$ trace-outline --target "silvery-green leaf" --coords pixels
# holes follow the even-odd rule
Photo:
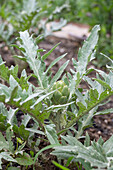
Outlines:
[[[65,107],[70,105],[74,103],[74,101],[72,102],[60,105],[53,105],[47,108],[46,110],[51,110],[52,109]]]
[[[90,60],[89,58],[93,51],[97,43],[98,39],[98,32],[100,29],[99,25],[96,25],[92,30],[90,35],[86,41],[84,43],[82,47],[82,48],[79,49],[78,56],[78,60],[76,68],[77,72],[79,72],[81,76],[85,73],[87,65]]]
[[[51,125],[46,125],[45,127],[45,131],[48,139],[51,144],[59,144],[58,137],[54,127],[56,126],[53,124],[49,124]]]
[[[113,113],[113,108],[109,108],[111,109],[107,109],[96,112],[95,115],[101,115]]]
[[[105,152],[107,153],[111,150],[113,149],[113,134],[103,145]]]
[[[51,63],[48,67],[46,71],[46,74],[57,62],[66,56],[66,54],[63,55],[57,58],[52,62]]]
[[[44,132],[36,129],[30,128],[25,128],[25,130],[28,130],[30,132],[37,133],[38,134],[45,135]]]
[[[53,51],[60,43],[57,44],[48,52],[42,56],[42,61],[44,61]]]
[[[22,105],[25,103],[26,103],[31,100],[35,98],[36,97],[37,97],[45,91],[43,90],[40,91],[31,95],[19,104]]]
[[[43,95],[37,99],[37,101],[30,107],[31,109],[35,107],[33,106],[35,106],[40,102],[53,93],[55,92],[53,91],[50,92],[45,95]]]

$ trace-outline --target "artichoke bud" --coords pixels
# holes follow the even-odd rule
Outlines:
[[[52,92],[53,90],[57,90],[53,93],[52,100],[53,104],[57,105],[58,104],[66,104],[68,100],[70,91],[69,90],[68,86],[61,80],[56,82],[55,82],[52,88]]]

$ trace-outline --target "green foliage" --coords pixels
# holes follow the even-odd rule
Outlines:
[[[29,156],[29,161],[28,158],[26,158],[27,154],[28,153],[25,153],[23,149],[26,143],[23,143],[23,140],[20,146],[18,148],[18,142],[17,140],[17,145],[16,149],[14,149],[14,145],[12,141],[12,138],[14,138],[14,135],[12,130],[10,126],[8,129],[7,127],[6,134],[6,140],[3,136],[1,132],[0,133],[0,169],[2,169],[1,165],[2,163],[1,159],[5,159],[6,161],[15,162],[21,165],[30,165],[31,164],[30,160],[32,161],[30,157]],[[27,159],[27,164],[25,162],[25,159]],[[21,161],[21,160],[20,160],[22,156],[23,160]],[[15,158],[16,155],[16,160]],[[23,161],[24,159],[24,162],[22,162]]]
[[[0,78],[7,82],[8,86],[4,83],[0,83],[0,129],[2,132],[6,132],[6,138],[0,133],[1,138],[0,147],[0,166],[2,163],[2,158],[10,162],[16,162],[20,165],[27,166],[31,165],[35,166],[39,155],[45,150],[54,147],[55,150],[51,153],[58,156],[59,159],[68,159],[66,167],[72,162],[76,162],[77,167],[82,166],[86,169],[90,169],[95,167],[100,168],[112,168],[112,156],[113,158],[112,149],[112,137],[104,143],[101,137],[98,142],[93,141],[91,142],[87,133],[86,135],[84,144],[79,141],[83,133],[86,128],[92,126],[92,120],[94,115],[111,113],[113,109],[104,110],[98,113],[98,107],[106,104],[103,102],[113,95],[113,66],[108,66],[108,73],[97,69],[87,68],[89,62],[93,60],[98,39],[98,32],[101,28],[97,25],[92,29],[90,37],[84,42],[83,47],[79,49],[78,58],[77,60],[73,59],[73,68],[66,74],[62,75],[69,61],[66,61],[53,76],[51,68],[66,55],[63,55],[54,60],[47,68],[45,62],[48,57],[58,45],[58,44],[43,55],[40,53],[45,50],[39,48],[36,44],[36,39],[29,35],[28,31],[20,32],[20,36],[18,39],[18,45],[12,45],[21,51],[22,55],[16,57],[27,62],[33,72],[29,77],[24,69],[19,78],[18,75],[18,66],[9,68],[5,66],[5,64],[0,56]],[[51,145],[47,146],[40,151],[38,147],[41,139],[33,140],[35,133],[48,138],[43,140],[49,141]],[[20,110],[23,112],[24,116],[22,121],[18,127],[16,115]],[[37,81],[37,88],[29,82],[30,76],[34,76]],[[82,81],[86,82],[89,88],[87,89],[83,89],[79,88]],[[32,152],[31,153],[32,157],[23,150],[26,144]],[[96,71],[96,78],[89,77],[88,74],[92,71]],[[31,128],[27,127],[28,123],[32,118],[34,122]],[[17,144],[15,150],[14,144],[12,139],[16,140]],[[65,102],[60,101],[61,97],[66,97]],[[77,123],[78,127],[77,131],[73,126]],[[65,168],[56,163],[54,164],[60,168]],[[57,94],[59,101],[55,102]],[[72,130],[74,134],[74,138],[71,132]],[[65,136],[65,132],[67,132],[68,136]],[[109,60],[113,63],[113,61]]]
[[[95,24],[100,24],[101,26],[100,38],[99,40],[98,47],[98,51],[97,58],[98,60],[96,64],[99,66],[105,66],[107,61],[108,62],[110,61],[108,60],[99,54],[101,52],[105,53],[110,56],[111,59],[113,59],[113,53],[112,49],[113,39],[113,25],[112,21],[113,17],[113,9],[112,11],[113,5],[113,1],[111,0],[108,1],[104,0],[103,1],[99,0],[94,1],[92,0],[91,1],[85,0],[83,1],[79,0],[77,1],[78,11],[78,17],[80,18],[80,22],[89,24],[92,28]]]
[[[54,15],[57,15],[57,11],[55,12],[53,8],[52,10],[52,5],[50,1],[46,2],[46,4],[41,3],[40,1],[34,0],[20,0],[22,1],[14,0],[16,1],[10,0],[12,1],[5,0],[3,4],[1,1],[0,10],[0,19],[1,23],[0,36],[0,41],[4,41],[5,45],[8,45],[14,42],[15,35],[16,36],[17,36],[19,31],[23,31],[28,30],[33,33],[34,31],[36,35],[43,33],[43,34],[44,35],[40,36],[39,41],[51,34],[52,34],[53,31],[56,31],[60,29],[66,24],[66,20],[62,19],[58,22],[52,22],[54,19]],[[51,21],[51,25],[50,29],[47,28],[47,24]],[[48,13],[48,9],[49,7],[50,11]],[[61,12],[63,9],[60,10],[60,11]]]
[[[0,41],[4,41],[5,43],[5,44],[9,46],[13,41],[11,38],[12,34],[13,36],[14,30],[13,26],[9,23],[1,21],[1,25],[0,29],[1,27],[0,32]]]
[[[43,2],[44,1],[39,0],[39,3],[42,7],[42,5],[45,6],[46,6],[49,2],[51,6],[52,7],[48,9],[48,12],[49,14],[53,11],[54,14],[58,14],[53,16],[56,20],[57,19],[64,18],[69,22],[73,20],[74,21],[75,21],[77,12],[77,1],[75,0],[65,0],[67,1],[61,0],[51,0],[53,1],[48,0]]]
[[[55,151],[54,151],[51,153],[55,155],[62,159],[67,159],[71,157],[73,157],[72,161],[75,162],[81,162],[85,169],[93,169],[95,166],[97,170],[98,169],[109,169],[109,170],[113,168],[112,162],[113,156],[113,150],[112,152],[113,143],[112,145],[113,136],[108,140],[104,143],[104,142],[101,137],[97,142],[93,141],[91,142],[89,137],[90,136],[86,136],[85,142],[85,146],[74,137],[70,136],[62,136],[63,140],[64,140],[69,144],[66,146],[61,146],[55,147]],[[90,141],[91,143],[91,145],[90,146]]]

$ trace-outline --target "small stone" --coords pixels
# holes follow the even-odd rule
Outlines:
[[[101,133],[101,131],[98,131],[99,136]]]
[[[8,51],[8,47],[6,45],[4,48],[4,51]]]
[[[64,47],[63,49],[62,47],[60,50],[61,53],[64,53],[65,51]]]
[[[107,126],[107,130],[108,128],[110,131],[111,127],[112,126]]]
[[[108,122],[109,121],[105,119],[104,121],[107,125]]]

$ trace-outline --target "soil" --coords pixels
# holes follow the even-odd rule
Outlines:
[[[70,60],[77,57],[77,53],[78,49],[82,44],[82,42],[81,41],[77,42],[75,40],[63,39],[62,37],[62,39],[55,37],[51,36],[47,38],[46,39],[46,40],[40,43],[39,46],[39,47],[44,49],[47,51],[48,51],[55,45],[60,42],[62,42],[61,43],[52,53],[46,61],[47,66],[48,66],[50,62],[54,60],[55,58],[60,56],[65,53],[67,53],[66,57],[61,60],[58,64],[53,67],[53,72],[55,73],[62,64],[69,59]],[[106,141],[113,133],[113,114],[108,114],[110,115],[95,116],[94,118],[94,122],[92,127],[86,130],[89,134],[91,139],[93,140],[94,139],[97,141],[101,135],[104,141]],[[3,60],[5,60],[7,65],[10,66],[12,63],[14,66],[14,61],[11,57],[11,53],[9,49],[6,46],[0,49],[0,53],[3,58]],[[56,170],[59,168],[54,167],[52,163],[48,163],[54,158],[50,156],[48,156],[48,160],[44,163],[43,167],[45,167],[46,168],[41,168],[39,169],[52,170]],[[110,102],[105,105],[105,106],[100,108],[100,109],[111,108],[113,107],[113,98],[112,96]],[[65,71],[69,71],[72,67],[72,63],[71,60],[68,66]],[[21,112],[17,114],[18,120],[22,117],[23,114]],[[36,83],[34,79],[31,79],[32,83],[34,84]],[[28,66],[27,71],[29,75],[30,71],[30,70]],[[44,142],[42,142],[41,145],[41,147],[45,145],[46,146]],[[86,88],[86,84],[82,84],[82,86]],[[42,163],[40,160],[40,164],[42,165]],[[92,66],[92,64],[91,64],[88,66]],[[47,154],[46,151],[45,153]],[[93,72],[92,74],[94,74]],[[74,168],[72,169],[74,170]],[[32,167],[31,168],[32,170]]]

